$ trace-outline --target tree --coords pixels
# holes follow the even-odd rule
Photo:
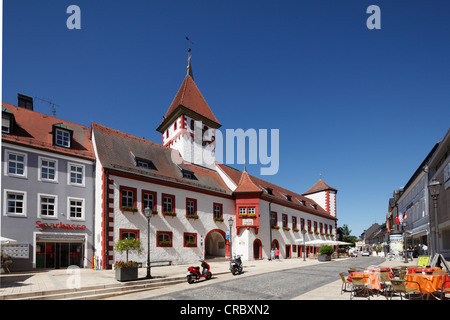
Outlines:
[[[135,251],[139,253],[141,253],[143,249],[142,248],[139,239],[128,238],[124,238],[126,239],[120,240],[116,243],[114,247],[115,251],[119,252],[120,253],[126,252],[126,260],[128,263],[128,252],[131,251]]]
[[[342,227],[338,227],[337,230],[337,237],[338,241],[342,241],[352,243],[355,245],[357,240],[357,237],[351,235],[351,231],[348,226],[349,225],[344,224]]]

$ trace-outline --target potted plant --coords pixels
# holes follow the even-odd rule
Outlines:
[[[319,261],[331,261],[331,255],[333,254],[334,250],[333,246],[329,245],[322,245],[319,250],[318,262]]]
[[[138,273],[137,262],[128,261],[128,257],[129,251],[135,251],[138,253],[142,252],[142,248],[139,239],[127,238],[118,241],[114,246],[114,250],[120,253],[126,252],[126,262],[121,261],[117,261],[114,265],[115,273],[116,280],[121,281],[125,281],[136,280],[138,277]]]

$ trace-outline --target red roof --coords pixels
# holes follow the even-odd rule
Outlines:
[[[234,193],[238,193],[243,192],[241,193],[254,192],[262,192],[263,190],[254,183],[247,172],[245,170],[241,175],[237,188],[234,191]]]
[[[221,126],[208,105],[195,83],[191,76],[187,75],[186,76],[182,84],[170,106],[166,113],[164,119],[158,128],[158,131],[165,130],[165,127],[172,122],[171,116],[175,114],[182,106],[189,110],[194,112],[197,115],[206,120],[212,121],[217,127]]]
[[[327,184],[321,179],[318,179],[320,180],[316,183],[308,190],[304,193],[302,194],[305,195],[310,194],[322,191],[330,190],[334,191],[338,191]]]
[[[31,147],[58,153],[85,158],[92,160],[95,159],[93,148],[90,138],[90,130],[88,127],[27,109],[19,107],[3,102],[2,106],[13,113],[15,122],[12,134],[2,134],[2,141]],[[73,133],[73,140],[70,148],[61,147],[53,144],[53,134],[52,136],[53,125],[57,125],[64,128],[66,125]]]
[[[91,126],[96,145],[98,155],[98,159],[104,168],[136,176],[147,178],[165,183],[169,183],[202,190],[231,197],[232,193],[216,171],[183,162],[177,150],[169,148],[148,140],[135,136],[92,122]],[[139,167],[136,164],[136,159],[153,162],[155,169]],[[194,173],[195,179],[184,178],[182,171],[185,170]],[[178,164],[172,158],[174,152],[176,157],[182,162]]]
[[[336,218],[332,216],[318,204],[314,200],[281,187],[251,175],[246,172],[242,172],[226,165],[219,163],[215,164],[238,186],[234,192],[253,192],[262,191],[261,198],[277,201],[277,202],[287,206],[293,207],[299,210],[316,214],[329,218],[336,219]]]

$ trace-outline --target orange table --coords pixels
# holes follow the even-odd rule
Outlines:
[[[427,268],[419,267],[411,267],[409,268],[408,269],[408,274],[411,273],[415,273],[415,271],[439,271],[442,269],[438,267],[425,267]]]
[[[442,285],[444,281],[448,280],[448,275],[440,273],[428,274],[423,274],[419,273],[415,274],[411,273],[406,275],[405,280],[410,281],[414,281],[420,284],[420,286],[422,293],[426,294],[441,290]],[[419,289],[419,287],[416,283],[406,282],[407,288],[414,288]]]
[[[367,285],[368,283],[368,288],[371,289],[375,289],[379,290],[381,289],[380,280],[379,274],[376,272],[352,272],[348,275],[351,281],[351,277],[364,277],[364,280]]]

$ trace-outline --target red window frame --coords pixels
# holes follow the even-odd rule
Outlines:
[[[311,220],[307,220],[307,230],[308,232],[312,232],[312,227]]]
[[[278,226],[277,212],[272,211],[271,213],[271,227],[275,227]],[[273,218],[272,217],[276,217],[274,219],[275,220],[275,224],[272,224]]]
[[[188,217],[188,202],[193,202],[194,206],[194,211],[193,215],[197,215],[197,199],[190,198],[186,198],[186,217]]]
[[[288,215],[286,214],[282,214],[282,226],[283,228],[287,228],[288,226]]]
[[[293,216],[292,219],[292,229],[297,229],[297,217]]]
[[[162,213],[164,213],[166,211],[164,207],[164,199],[165,197],[173,199],[172,200],[172,210],[169,212],[175,212],[175,195],[168,194],[162,193],[161,197],[162,201],[161,206],[162,204]]]
[[[213,219],[214,217],[217,218],[223,218],[223,204],[219,203],[213,203]],[[216,211],[215,213],[216,206],[219,207],[220,207],[220,217],[216,217]]]
[[[123,201],[122,193],[125,189],[125,191],[129,191],[133,192],[132,201],[133,199],[133,206],[137,208],[137,189],[135,188],[125,186],[121,186],[119,187],[120,197],[120,203],[119,207],[120,207],[124,206]]]
[[[156,246],[159,247],[173,247],[173,233],[170,231],[157,231],[156,234]],[[159,238],[160,235],[168,235],[170,240],[170,244],[168,245],[160,245]]]
[[[184,232],[183,237],[183,243],[184,247],[197,247],[197,233],[192,233]],[[186,236],[194,236],[194,239],[195,245],[188,245],[186,242]]]
[[[316,221],[314,221],[314,231],[315,233],[318,232],[318,226]]]
[[[305,227],[305,219],[301,218],[300,221],[301,225],[299,226],[301,227],[300,230],[303,230]]]
[[[142,204],[142,210],[143,212],[145,208],[144,205],[144,194],[151,194],[153,197],[153,207],[149,209],[153,210],[157,210],[157,192],[146,190],[142,190],[141,195],[142,197],[141,202],[142,200],[141,206]]]
[[[127,232],[131,232],[136,233],[136,239],[140,239],[140,230],[138,229],[119,229],[119,234],[120,240],[123,240],[123,233]]]

